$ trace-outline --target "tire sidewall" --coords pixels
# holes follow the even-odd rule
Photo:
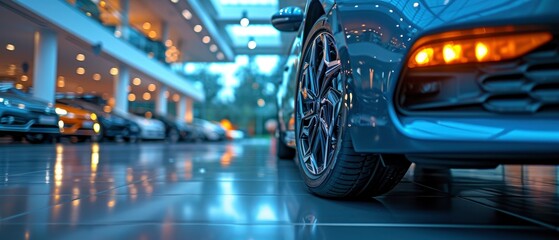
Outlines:
[[[321,186],[329,180],[334,167],[335,167],[340,150],[343,143],[343,137],[345,133],[345,127],[347,112],[345,105],[346,101],[344,97],[342,99],[340,113],[341,115],[340,120],[341,122],[339,131],[338,142],[333,154],[332,161],[327,168],[320,175],[314,175],[309,172],[304,163],[301,154],[302,153],[300,143],[298,137],[300,132],[299,127],[299,122],[295,123],[296,139],[296,147],[297,151],[296,158],[296,163],[305,182],[309,188],[316,188]],[[301,56],[300,65],[304,63],[307,54],[309,46],[313,41],[317,35],[323,32],[327,32],[334,36],[331,30],[331,25],[327,22],[325,17],[322,17],[314,24],[304,44],[303,51]],[[302,73],[299,68],[297,75],[297,79],[295,99],[295,109],[296,119],[298,118],[299,110],[298,97],[299,99],[300,78]],[[343,81],[345,84],[345,77],[343,73],[344,68],[342,63],[340,73]],[[344,85],[342,95],[345,96],[346,88]],[[338,55],[341,59],[341,55],[339,52],[338,48]],[[339,60],[343,63],[342,59]]]

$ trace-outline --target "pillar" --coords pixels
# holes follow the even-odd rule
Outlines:
[[[120,12],[121,16],[121,27],[120,25],[121,36],[123,39],[128,40],[129,38],[130,29],[129,24],[129,5],[130,7],[129,1],[131,0],[120,0],[120,4],[121,10]]]
[[[50,103],[54,104],[55,100],[56,82],[57,60],[57,34],[52,31],[44,29],[36,32],[34,36],[34,47],[33,92],[34,97]]]
[[[165,93],[167,90],[167,86],[163,85],[162,85],[156,98],[155,105],[156,103],[156,113],[163,116],[167,115],[167,106],[168,104],[166,96],[165,98]]]
[[[184,117],[184,121],[188,123],[192,123],[193,119],[193,103],[194,103],[192,99],[193,98],[186,98],[186,111]]]
[[[185,96],[181,96],[179,101],[177,102],[176,107],[176,119],[179,121],[184,121],[184,118],[186,111],[187,100]]]
[[[130,79],[128,67],[122,64],[119,68],[118,74],[114,76],[114,93],[115,103],[114,110],[118,112],[128,112],[128,88]]]

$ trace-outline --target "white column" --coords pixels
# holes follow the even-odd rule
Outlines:
[[[167,98],[165,97],[165,93],[167,90],[167,86],[163,85],[162,85],[156,98],[155,105],[156,103],[156,113],[157,113],[164,116],[167,115],[167,104],[168,106]]]
[[[184,117],[186,112],[187,99],[185,96],[181,96],[179,102],[177,102],[176,107],[176,119],[179,121],[184,121]]]
[[[122,64],[119,68],[118,74],[114,76],[114,93],[115,103],[114,110],[118,112],[128,112],[128,88],[130,79],[128,67]]]
[[[33,96],[49,103],[54,103],[55,99],[56,83],[57,59],[57,36],[55,32],[46,29],[35,32],[34,38],[34,48],[33,91]]]
[[[121,10],[120,12],[121,16],[121,35],[123,39],[128,40],[130,31],[129,24],[129,0],[120,0],[120,4]]]

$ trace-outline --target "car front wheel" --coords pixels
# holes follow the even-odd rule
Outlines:
[[[342,73],[342,64],[335,40],[328,24],[321,19],[314,25],[304,46],[303,59],[300,65],[296,98],[296,138],[298,165],[307,186],[312,193],[320,196],[334,198],[361,198],[381,195],[389,191],[399,182],[406,172],[410,164],[403,155],[383,155],[367,153],[358,153],[354,151],[353,144],[345,123],[347,114],[345,77]]]

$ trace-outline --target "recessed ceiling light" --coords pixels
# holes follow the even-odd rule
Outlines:
[[[194,28],[194,31],[197,32],[201,32],[203,29],[204,28],[200,25],[196,25]]]
[[[141,79],[137,77],[135,78],[134,78],[132,82],[133,84],[133,85],[137,86],[141,85]]]
[[[188,10],[186,9],[182,11],[182,15],[185,19],[190,20],[192,19],[192,13]]]
[[[180,1],[178,0],[169,0],[173,3],[178,3]]]
[[[223,60],[224,58],[224,54],[220,52],[216,55],[216,56],[218,60]]]
[[[202,40],[203,43],[208,44],[211,40],[212,39],[208,36],[204,36]]]
[[[149,84],[148,86],[148,90],[152,92],[156,90],[156,85],[154,84]]]
[[[14,51],[15,50],[15,46],[12,44],[7,44],[6,47],[7,50],[10,51]]]
[[[94,75],[93,73],[93,80],[98,81],[101,79],[101,75],[99,73],[95,73]]]
[[[23,89],[23,85],[18,83],[18,84],[15,85],[15,88],[20,90]]]
[[[151,23],[149,22],[144,22],[142,26],[143,29],[146,30],[150,29],[151,27]]]
[[[81,62],[85,60],[85,55],[83,54],[77,54],[76,56],[76,60]]]
[[[256,48],[257,44],[255,40],[250,40],[247,45],[249,49],[250,49],[252,50]]]
[[[151,94],[149,92],[145,92],[142,97],[143,97],[143,99],[147,101],[151,99]]]
[[[76,91],[78,94],[82,94],[84,91],[84,89],[82,87],[78,87],[77,86]]]
[[[76,69],[76,73],[79,75],[81,75],[85,74],[85,69],[83,67],[79,67]]]
[[[28,81],[28,76],[26,75],[22,75],[20,79],[20,80],[24,82]]]
[[[152,31],[149,32],[148,36],[153,39],[154,38],[158,37],[157,36],[157,33],[156,32],[152,30]]]
[[[209,50],[212,52],[216,52],[218,49],[217,45],[213,44],[211,46],[210,44]]]
[[[173,93],[172,99],[174,102],[178,102],[180,99],[180,95],[175,93],[174,95]]]
[[[135,102],[136,98],[135,94],[131,93],[128,95],[128,100],[133,102],[134,100]]]
[[[118,75],[119,71],[118,68],[114,67],[110,69],[109,73],[113,76],[114,76]]]

